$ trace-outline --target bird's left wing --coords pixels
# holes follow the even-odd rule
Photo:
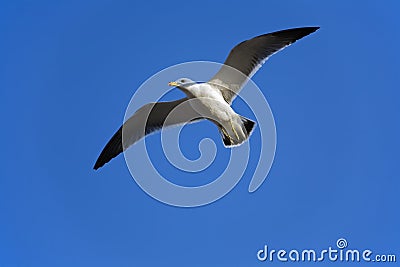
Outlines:
[[[209,82],[219,87],[225,99],[230,104],[244,85],[255,73],[270,56],[288,46],[298,40],[314,32],[320,28],[318,27],[303,27],[284,30],[258,36],[249,40],[247,40],[235,46],[230,52],[223,66]]]
[[[113,136],[102,151],[95,164],[93,169],[98,169],[146,135],[165,127],[187,123],[201,118],[197,112],[190,105],[188,98],[183,98],[175,101],[150,103],[143,106],[134,113],[119,129]]]

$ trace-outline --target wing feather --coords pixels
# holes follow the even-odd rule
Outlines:
[[[165,102],[150,103],[143,106],[134,113],[119,129],[113,136],[103,149],[94,166],[95,170],[101,167],[122,152],[145,136],[154,132],[164,127],[172,126],[187,123],[196,120],[201,119],[197,112],[195,112],[189,103],[188,98],[183,98],[175,101]],[[173,116],[169,117],[167,116],[174,110]],[[178,108],[178,111],[173,109]]]
[[[246,83],[265,62],[270,56],[302,38],[314,32],[320,28],[318,27],[305,27],[301,28],[296,28],[279,31],[258,36],[249,40],[247,40],[235,46],[230,52],[224,64],[214,77],[210,79],[209,83],[219,86],[225,100],[229,103],[231,103],[235,97]]]

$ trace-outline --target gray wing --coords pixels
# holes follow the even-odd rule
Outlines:
[[[224,98],[228,103],[232,102],[236,95],[244,85],[255,73],[270,56],[288,46],[298,40],[314,32],[320,28],[318,27],[303,27],[284,30],[258,36],[249,40],[244,41],[233,48],[227,58],[220,70],[216,74],[209,82],[210,83],[219,86]]]
[[[115,157],[139,140],[145,136],[164,127],[187,123],[196,120],[201,119],[199,115],[193,109],[189,103],[188,98],[184,98],[175,101],[151,103],[145,105],[136,111],[119,129],[113,136],[103,149],[94,166],[95,170],[101,167]],[[172,111],[173,113],[168,118],[168,116]]]

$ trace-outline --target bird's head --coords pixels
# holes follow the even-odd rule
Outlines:
[[[188,90],[188,87],[194,84],[196,84],[197,83],[188,78],[181,78],[173,82],[169,82],[168,84],[169,86],[173,86],[185,91],[186,90]]]

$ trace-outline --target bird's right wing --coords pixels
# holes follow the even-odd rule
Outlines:
[[[102,151],[95,164],[93,169],[98,169],[132,145],[146,135],[165,127],[187,123],[196,120],[201,119],[201,117],[190,105],[188,98],[183,98],[175,101],[150,103],[145,105],[136,111],[119,129],[113,136]]]
[[[258,36],[249,40],[247,40],[235,46],[230,52],[222,67],[208,83],[209,83],[219,86],[221,92],[225,100],[230,104],[244,85],[255,73],[270,56],[290,45],[296,41],[314,32],[320,28],[318,27],[304,27],[302,28],[296,28],[279,31]]]

